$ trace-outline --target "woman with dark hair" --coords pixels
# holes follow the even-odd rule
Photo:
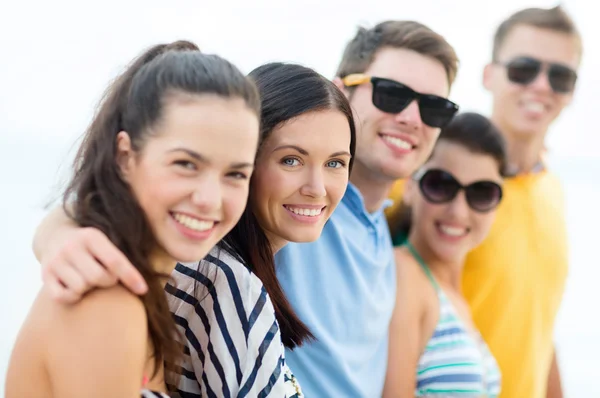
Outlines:
[[[500,392],[500,373],[495,360],[473,323],[466,300],[462,297],[460,284],[463,266],[468,252],[480,244],[487,236],[494,220],[496,209],[502,198],[502,183],[506,165],[505,145],[500,133],[487,118],[475,113],[465,113],[457,116],[443,129],[430,158],[405,186],[404,202],[396,216],[390,218],[390,228],[396,245],[397,279],[397,300],[391,324],[388,369],[383,397],[497,397]]]
[[[77,153],[73,176],[63,195],[63,207],[71,222],[79,227],[102,231],[145,279],[149,291],[140,298],[119,285],[93,291],[71,306],[63,306],[52,300],[48,285],[42,288],[19,334],[10,360],[6,384],[6,398],[39,397],[123,397],[161,396],[165,390],[164,363],[179,362],[183,354],[164,292],[165,283],[179,260],[193,260],[204,256],[237,222],[244,208],[259,135],[259,98],[255,85],[230,63],[217,56],[201,54],[193,43],[181,41],[152,47],[133,62],[108,89]]]
[[[274,254],[288,242],[311,242],[319,237],[324,226],[346,191],[355,147],[355,128],[351,109],[343,93],[331,82],[311,69],[294,64],[272,63],[260,67],[250,73],[250,77],[257,85],[261,99],[261,136],[251,183],[248,204],[240,220],[227,236],[199,263],[179,263],[172,275],[176,284],[167,284],[168,301],[186,346],[183,361],[172,368],[180,377],[178,384],[169,386],[170,390],[183,396],[219,396],[302,397],[300,387],[285,363],[284,347],[292,349],[311,337],[310,331],[298,318],[284,295],[275,273]],[[104,256],[115,257],[114,248],[108,247],[99,256],[87,247],[100,245],[101,238],[96,234],[92,243],[84,248],[86,267],[76,268],[69,263],[67,254],[52,263],[52,275],[78,275],[79,292],[102,284],[94,274],[111,273],[101,266]],[[51,249],[46,237],[58,229],[74,229],[59,222],[47,221],[36,237],[38,258]],[[72,253],[65,240],[55,240],[51,243],[65,248],[63,253]],[[78,235],[70,234],[68,239],[86,240],[81,231]],[[76,290],[68,284],[63,281],[69,290]]]

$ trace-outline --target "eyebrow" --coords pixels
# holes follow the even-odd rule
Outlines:
[[[176,152],[184,152],[189,156],[202,163],[210,163],[208,159],[199,153],[195,151],[185,148],[178,147],[168,151],[169,153]],[[238,163],[233,163],[229,166],[234,169],[239,169],[250,168],[254,167],[254,163],[244,162],[236,162]]]
[[[293,149],[300,153],[301,154],[307,156],[309,155],[308,151],[302,148],[295,145],[283,145],[278,147],[277,147],[272,151],[274,152],[285,149]],[[330,157],[340,156],[345,155],[351,157],[351,154],[347,151],[339,151],[330,155]]]

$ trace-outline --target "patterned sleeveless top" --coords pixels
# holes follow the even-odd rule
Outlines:
[[[437,283],[428,267],[410,243],[406,242],[406,245],[433,285],[438,295],[440,306],[440,316],[432,336],[428,342],[419,360],[417,371],[415,397],[459,397],[496,398],[500,392],[501,376],[497,363],[480,335],[474,336],[469,332],[455,310],[451,302]]]

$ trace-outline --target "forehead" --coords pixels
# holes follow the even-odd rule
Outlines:
[[[564,33],[527,25],[517,25],[510,30],[500,48],[499,47],[498,58],[503,61],[520,56],[527,56],[539,59],[543,61],[559,63],[567,65],[576,70],[580,59],[580,50],[578,41],[574,36]]]
[[[242,99],[236,98],[225,98],[214,95],[203,95],[184,98],[173,98],[166,101],[163,116],[156,127],[157,135],[156,139],[149,142],[157,150],[164,150],[168,151],[176,147],[184,148],[195,151],[212,160],[229,162],[233,157],[237,157],[240,162],[252,162],[258,138],[258,117],[247,107]]]
[[[498,162],[490,155],[473,152],[459,144],[442,140],[437,143],[431,158],[426,164],[426,168],[438,168],[446,170],[455,176],[461,183],[466,184],[477,181],[484,180],[502,181],[499,170]]]
[[[325,150],[329,154],[332,150],[339,151],[348,151],[349,149],[351,138],[350,128],[348,120],[342,112],[335,110],[325,110],[321,111],[314,111],[305,113],[284,123],[272,132],[263,146],[270,147],[281,145],[297,145],[305,149],[310,153],[321,150]]]
[[[407,85],[418,92],[437,95],[445,97],[449,94],[448,80],[445,68],[441,62],[431,57],[423,55],[412,50],[385,47],[377,51],[374,60],[365,73],[377,77],[392,79]]]

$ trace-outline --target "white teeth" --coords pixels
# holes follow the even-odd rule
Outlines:
[[[450,236],[457,237],[462,236],[466,234],[466,230],[463,228],[452,227],[444,225],[440,225],[440,230],[445,234]]]
[[[322,208],[316,209],[312,209],[294,208],[287,206],[285,206],[288,210],[298,215],[308,216],[312,216],[311,217],[320,215],[322,211]]]
[[[173,216],[176,221],[188,228],[193,230],[202,232],[211,229],[214,225],[214,221],[208,221],[200,220],[181,214],[177,213],[173,213]]]
[[[412,148],[412,144],[399,138],[390,136],[388,135],[382,135],[383,139],[395,146],[402,149],[407,150],[413,149]]]
[[[524,107],[526,111],[528,111],[536,113],[541,113],[545,111],[545,106],[543,103],[532,101],[526,101],[528,102],[524,102],[523,107]]]

